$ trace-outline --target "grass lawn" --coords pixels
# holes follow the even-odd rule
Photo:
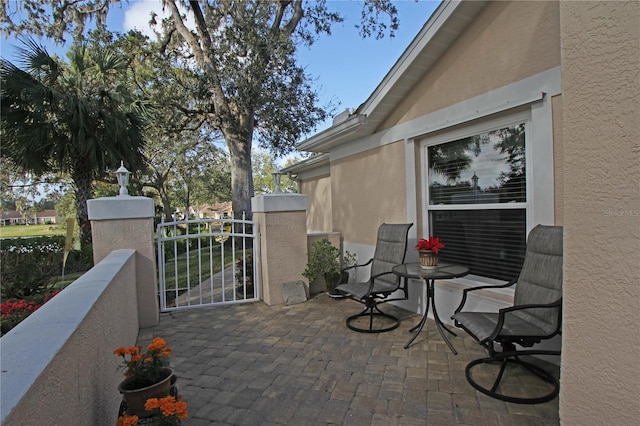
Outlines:
[[[60,224],[47,224],[43,225],[13,225],[0,227],[0,238],[9,238],[26,237],[45,236],[66,235],[66,229]]]
[[[188,282],[193,286],[198,286],[200,279],[205,280],[212,275],[222,270],[222,258],[219,245],[212,248],[211,254],[208,247],[203,247],[200,251],[193,249],[189,251],[189,255],[186,253],[179,254],[176,259],[167,259],[165,263],[165,284],[166,290],[175,290],[176,286],[176,273],[179,288],[185,288]],[[230,250],[225,250],[224,267],[231,265],[241,254],[241,250],[234,253]],[[200,277],[198,268],[199,262],[202,268],[203,277]],[[248,254],[252,253],[248,250]]]

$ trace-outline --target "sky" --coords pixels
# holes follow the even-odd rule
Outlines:
[[[440,2],[423,0],[401,0],[392,2],[397,6],[400,23],[393,39],[388,37],[378,40],[374,38],[362,39],[354,26],[359,23],[362,1],[327,0],[328,6],[331,10],[337,10],[344,18],[344,22],[334,25],[331,36],[324,35],[310,47],[300,47],[299,62],[315,80],[314,88],[318,91],[321,105],[326,105],[330,102],[337,105],[336,114],[348,108],[355,109],[367,99],[416,35]],[[112,6],[107,19],[108,28],[113,31],[125,32],[134,28],[151,35],[148,25],[149,14],[152,10],[162,15],[161,0],[130,0],[128,4],[123,2],[122,6]],[[5,59],[14,60],[13,47],[17,44],[15,40],[1,39],[0,53]],[[323,130],[331,125],[331,118],[317,126],[316,131]]]

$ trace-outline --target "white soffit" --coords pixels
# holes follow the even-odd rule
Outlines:
[[[305,151],[326,152],[335,147],[352,140],[374,133],[378,127],[389,115],[398,104],[433,65],[473,20],[479,11],[486,5],[487,1],[443,1],[434,12],[410,44],[366,101],[345,121],[315,135],[299,144],[298,149]]]

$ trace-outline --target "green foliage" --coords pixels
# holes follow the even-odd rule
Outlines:
[[[305,277],[311,282],[319,277],[336,276],[340,274],[341,269],[355,264],[356,260],[355,254],[346,250],[342,259],[340,249],[334,246],[327,238],[316,241],[312,244],[312,248],[309,254],[309,260],[302,274]]]
[[[69,173],[74,184],[77,217],[82,241],[88,243],[91,237],[85,202],[92,197],[92,181],[105,175],[109,169],[123,160],[132,172],[141,169],[144,163],[143,148],[144,111],[146,103],[135,97],[127,85],[127,58],[115,52],[97,35],[90,42],[74,44],[68,53],[68,63],[55,56],[51,57],[45,48],[29,38],[23,38],[23,47],[18,50],[18,67],[4,58],[0,60],[0,75],[2,91],[0,123],[3,136],[3,156],[9,158],[19,171],[32,173],[37,176],[47,173]]]
[[[22,299],[37,295],[43,295],[54,288],[55,280],[61,274],[63,256],[65,244],[65,237],[61,236],[43,237],[7,239],[3,239],[0,249],[1,277],[1,294],[3,299],[10,298],[18,298]],[[80,251],[72,251],[67,259],[66,272],[72,272],[85,271],[91,268],[93,262],[91,245]]]

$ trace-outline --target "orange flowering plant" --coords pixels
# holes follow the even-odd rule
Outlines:
[[[151,398],[146,401],[145,406],[145,411],[155,411],[153,421],[154,425],[172,426],[181,424],[181,421],[186,419],[188,415],[187,410],[187,403],[180,401],[180,394],[177,398],[170,396],[159,398]],[[138,424],[138,417],[125,415],[118,418],[117,426],[134,426]]]
[[[419,240],[415,248],[419,251],[431,250],[437,254],[438,254],[440,249],[446,247],[441,241],[439,237],[433,237],[426,239],[425,238]]]
[[[145,387],[150,386],[165,378],[166,374],[166,369],[169,365],[169,358],[171,349],[167,347],[165,340],[160,337],[153,339],[152,343],[148,345],[147,352],[141,353],[142,346],[130,347],[120,347],[115,350],[114,354],[122,357],[124,361],[124,367],[126,367],[125,376],[134,387]]]

